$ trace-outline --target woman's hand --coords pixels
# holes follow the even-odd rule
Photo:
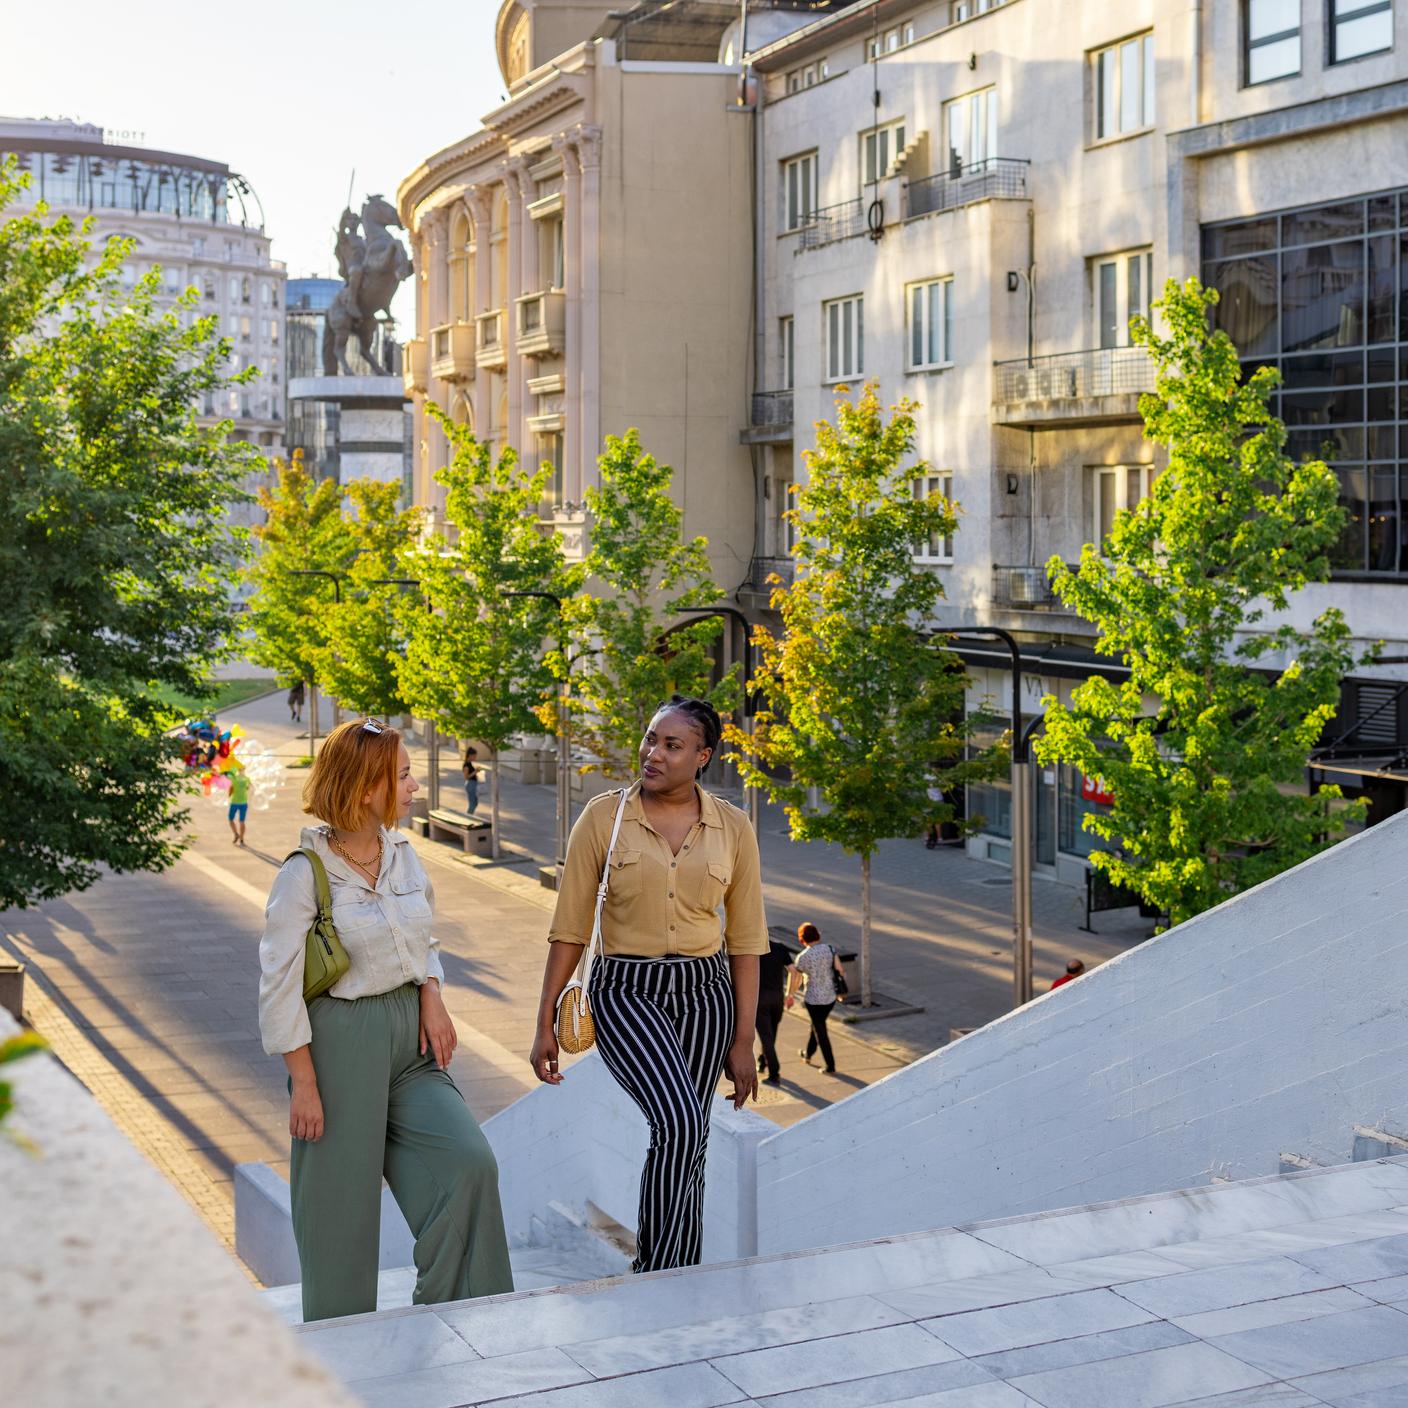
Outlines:
[[[530,1060],[534,1073],[541,1082],[556,1085],[562,1083],[563,1077],[559,1069],[560,1051],[555,1029],[549,1026],[538,1030],[530,1056]]]
[[[438,982],[429,979],[420,989],[419,1051],[423,1056],[429,1047],[438,1066],[442,1070],[448,1067],[457,1045],[457,1036],[453,1021],[443,1003]]]
[[[736,1042],[729,1050],[725,1065],[726,1074],[733,1084],[732,1101],[735,1110],[741,1109],[751,1095],[756,1102],[758,1087],[758,1073],[751,1036],[745,1041]]]
[[[289,1127],[292,1138],[315,1142],[323,1135],[325,1125],[323,1108],[316,1081],[294,1082],[291,1094]]]
[[[785,1002],[784,1004],[786,1009],[791,1009],[794,1005],[795,999],[790,995],[785,998]]]

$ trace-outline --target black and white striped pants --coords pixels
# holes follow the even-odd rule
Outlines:
[[[610,1073],[641,1109],[649,1124],[650,1140],[641,1183],[636,1258],[631,1269],[637,1273],[700,1263],[705,1169],[710,1106],[734,1032],[735,1009],[730,970],[722,952],[708,958],[647,960],[609,957],[593,966],[590,995],[598,1049]]]

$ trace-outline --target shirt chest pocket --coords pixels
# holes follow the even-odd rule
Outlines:
[[[710,911],[716,910],[724,901],[731,879],[731,866],[725,861],[709,861],[699,875],[695,887],[696,901],[700,908]]]
[[[392,904],[399,921],[411,926],[422,927],[428,924],[431,916],[431,908],[423,887],[415,879],[392,879],[389,886],[393,896]]]
[[[642,887],[642,852],[638,849],[623,849],[618,846],[612,853],[608,881],[608,892],[614,899],[627,900],[639,897]]]
[[[378,899],[371,892],[345,885],[333,893],[333,915],[334,923],[340,935],[367,935],[379,928],[385,928],[385,922]]]

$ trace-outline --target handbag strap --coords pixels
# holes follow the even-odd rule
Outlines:
[[[326,870],[321,858],[311,847],[295,849],[285,857],[285,863],[300,854],[307,857],[312,867],[319,918],[325,920],[331,916],[332,906],[330,887]]]
[[[584,1011],[583,1003],[590,979],[592,965],[603,946],[602,925],[602,915],[608,888],[611,859],[621,826],[627,801],[631,788],[622,788],[620,801],[617,808],[597,894],[591,937],[585,952],[583,962],[582,993],[579,999],[579,1009]]]

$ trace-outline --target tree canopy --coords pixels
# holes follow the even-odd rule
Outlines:
[[[1339,837],[1361,807],[1340,805],[1336,786],[1305,795],[1306,760],[1338,705],[1340,681],[1357,663],[1347,623],[1333,607],[1300,630],[1285,615],[1297,590],[1329,578],[1328,552],[1346,523],[1335,474],[1321,461],[1294,464],[1285,453],[1285,429],[1267,407],[1279,374],[1263,367],[1243,381],[1236,347],[1207,318],[1219,295],[1192,278],[1182,287],[1170,280],[1158,309],[1168,334],[1139,318],[1132,329],[1136,343],[1147,346],[1157,371],[1156,390],[1140,399],[1148,438],[1164,449],[1168,464],[1139,505],[1119,513],[1105,542],[1086,546],[1074,571],[1054,558],[1049,567],[1057,596],[1098,629],[1097,651],[1129,666],[1128,680],[1092,676],[1074,691],[1069,705],[1047,698],[1044,735],[1034,745],[1041,761],[1069,763],[1102,782],[1114,803],[1087,815],[1082,825],[1102,841],[1091,863],[1178,922],[1303,860]]]

